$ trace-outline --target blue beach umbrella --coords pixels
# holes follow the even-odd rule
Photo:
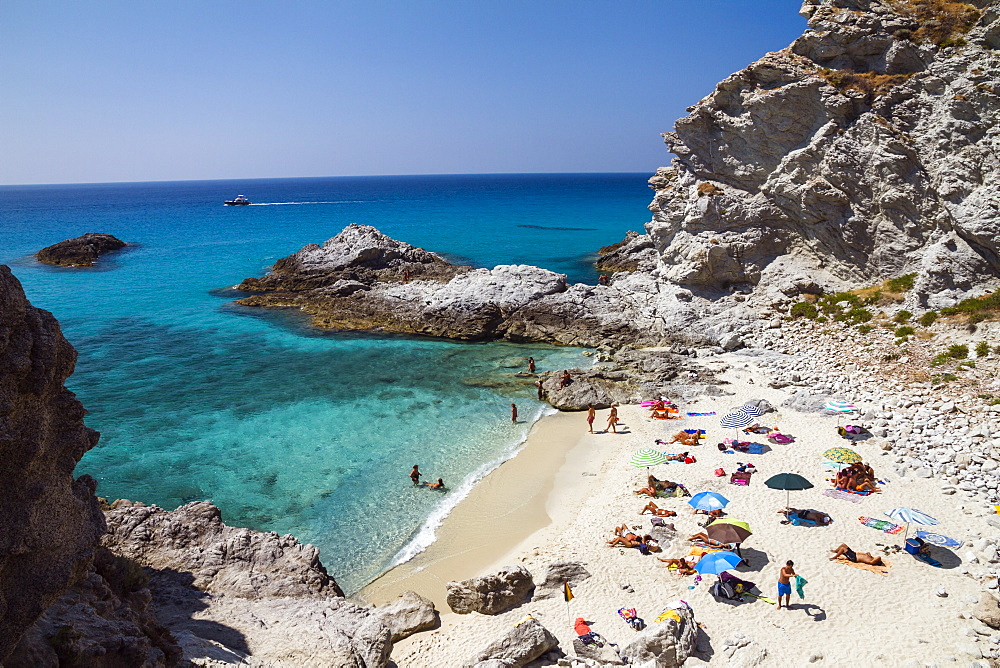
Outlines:
[[[696,509],[705,511],[720,510],[726,507],[730,500],[715,492],[700,492],[692,497],[688,502],[689,505]]]
[[[735,567],[744,560],[734,552],[727,551],[707,552],[698,562],[695,566],[695,570],[702,574],[718,574]]]

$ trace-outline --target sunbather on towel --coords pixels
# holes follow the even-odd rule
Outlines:
[[[831,523],[832,519],[828,514],[819,511],[808,509],[798,509],[787,507],[783,510],[778,512],[787,516],[793,515],[801,519],[813,522],[819,525],[825,525]]]
[[[685,452],[678,454],[672,454],[664,453],[664,456],[667,461],[683,461],[689,456],[689,452]]]
[[[699,532],[689,537],[688,541],[696,541],[715,547],[724,547],[729,550],[730,545],[713,539],[709,537],[704,532]]]
[[[659,492],[664,491],[674,493],[679,484],[666,480],[660,481],[651,474],[647,478],[647,487],[634,491],[635,494],[642,495],[642,494],[654,497],[658,496]]]
[[[689,434],[682,430],[675,434],[671,439],[670,443],[680,443],[684,445],[694,446],[699,444],[700,437],[698,433]]]
[[[841,544],[838,548],[830,551],[835,555],[829,560],[836,560],[842,556],[849,561],[856,563],[878,566],[884,566],[885,564],[881,557],[872,555],[871,553],[863,552],[856,552],[845,544]]]
[[[683,575],[688,575],[696,573],[696,571],[693,567],[693,565],[689,563],[683,558],[676,559],[674,558],[657,558],[662,562],[666,563],[668,568],[675,566],[678,574]]]
[[[675,511],[658,507],[654,501],[650,501],[640,512],[640,515],[644,514],[648,511],[655,516],[660,517],[673,517],[677,515]]]

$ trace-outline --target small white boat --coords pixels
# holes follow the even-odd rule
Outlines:
[[[224,201],[225,205],[231,206],[250,205],[251,203],[249,199],[244,195],[238,195],[235,199],[231,200]]]

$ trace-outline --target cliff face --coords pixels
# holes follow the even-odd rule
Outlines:
[[[20,285],[6,266],[0,266],[0,489],[4,490],[0,498],[0,662],[11,653],[22,634],[60,595],[86,575],[105,524],[93,492],[97,484],[88,476],[73,479],[73,469],[84,453],[96,444],[99,434],[83,425],[84,407],[62,383],[73,372],[76,356],[51,313],[30,306]]]
[[[710,298],[736,286],[759,286],[785,292],[837,288],[916,271],[918,305],[938,307],[983,287],[1000,274],[1000,51],[1000,2],[968,4],[933,0],[826,0],[802,5],[810,29],[786,49],[770,54],[723,81],[663,138],[677,158],[649,181],[656,192],[648,231],[660,255],[659,278]]]

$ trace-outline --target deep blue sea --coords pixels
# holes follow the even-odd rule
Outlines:
[[[531,354],[542,371],[586,363],[579,349],[497,343],[467,344],[428,339],[314,331],[298,313],[234,307],[229,288],[249,276],[262,276],[273,262],[310,243],[322,243],[350,223],[371,224],[390,236],[478,267],[525,262],[568,274],[574,282],[595,282],[594,252],[648,221],[648,174],[577,174],[360,177],[0,187],[0,263],[10,265],[33,304],[54,313],[80,357],[68,384],[89,410],[87,424],[103,433],[99,445],[85,456],[76,471],[96,477],[101,497],[139,500],[171,509],[195,499],[216,502],[229,524],[294,535],[321,548],[321,559],[346,591],[354,591],[391,564],[410,557],[432,541],[435,526],[479,478],[514,453],[545,406],[535,401],[533,387],[516,386],[513,375]],[[63,269],[38,264],[31,256],[44,246],[88,232],[107,232],[136,245],[107,257],[94,269]],[[445,494],[411,486],[407,474],[416,462],[429,478],[443,477],[450,489]],[[221,201],[245,193],[255,205],[226,208]],[[510,424],[509,402],[517,401],[523,422]]]

